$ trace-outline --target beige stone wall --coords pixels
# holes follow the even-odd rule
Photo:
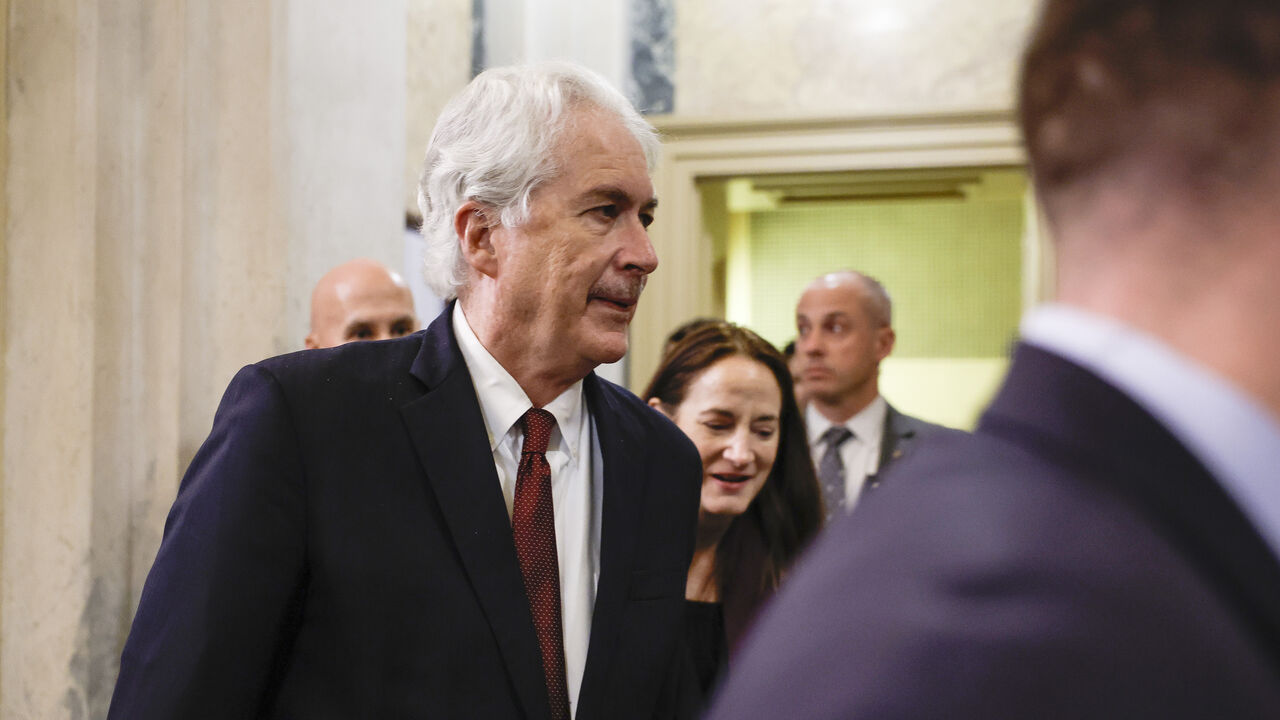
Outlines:
[[[683,116],[731,116],[735,114],[877,114],[969,108],[1011,108],[1017,60],[1038,3],[1021,0],[680,0],[676,9],[676,114]]]
[[[8,32],[9,0],[0,0],[0,20],[0,38],[0,301],[7,301],[7,237],[8,201],[7,186],[8,164],[8,108],[7,104],[8,72]],[[0,608],[3,602],[3,590],[5,586],[4,553],[4,535],[3,531],[5,512],[3,487],[4,483],[5,451],[3,439],[3,425],[6,414],[6,382],[2,379],[7,355],[7,314],[0,309]],[[0,638],[4,637],[3,614],[0,610]],[[3,654],[0,650],[0,678],[4,673]],[[3,688],[0,686],[0,707],[3,707]]]
[[[84,718],[105,716],[120,650],[183,468],[208,431],[214,408],[230,376],[243,364],[301,346],[309,287],[326,267],[359,254],[397,264],[401,253],[405,5],[391,0],[373,10],[337,0],[190,0],[179,2],[64,0],[2,0],[0,34],[6,41],[0,151],[0,353],[0,718]]]
[[[95,183],[83,171],[95,166],[96,142],[84,130],[96,106],[91,82],[81,80],[96,58],[96,43],[77,35],[76,24],[92,10],[69,3],[13,3],[9,15],[8,214],[6,226],[5,349],[3,585],[0,589],[0,670],[0,716],[37,717],[37,708],[64,713],[69,705],[84,713],[88,681],[87,652],[89,628],[82,620],[91,590],[92,383],[94,328],[91,296],[95,282],[93,237]],[[57,688],[41,682],[41,676],[63,679]],[[47,251],[55,242],[62,252]]]
[[[405,120],[404,206],[407,211],[417,212],[417,186],[425,150],[437,117],[449,99],[470,81],[471,74],[471,24],[472,0],[407,0],[407,35],[406,58],[407,88]]]

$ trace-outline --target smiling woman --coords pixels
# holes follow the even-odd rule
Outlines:
[[[650,404],[671,418],[696,444],[704,464],[696,548],[686,584],[688,642],[691,663],[707,693],[758,608],[777,588],[781,577],[819,527],[822,514],[820,495],[785,358],[770,344],[751,331],[728,323],[713,322],[688,334],[668,351],[644,395]]]

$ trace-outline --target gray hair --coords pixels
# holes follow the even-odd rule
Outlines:
[[[858,271],[852,270],[850,271],[861,279],[867,302],[867,307],[872,318],[883,327],[892,327],[892,302],[889,293],[880,281],[873,277]]]
[[[575,108],[586,106],[614,114],[642,147],[650,172],[656,163],[659,146],[658,134],[625,97],[594,72],[572,64],[558,62],[490,69],[480,74],[444,107],[429,142],[419,185],[418,202],[423,218],[422,232],[425,240],[424,277],[431,290],[442,299],[454,298],[466,283],[466,268],[453,220],[459,206],[472,199],[497,209],[502,226],[517,227],[529,219],[531,193],[558,175],[557,141]]]

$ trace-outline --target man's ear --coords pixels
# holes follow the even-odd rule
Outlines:
[[[892,352],[896,339],[896,335],[891,326],[885,326],[880,328],[876,331],[877,353],[877,360],[883,360]]]
[[[317,349],[319,346],[314,332],[307,335],[304,341],[304,345],[305,349]]]
[[[495,216],[498,211],[492,207],[470,199],[459,207],[455,215],[454,224],[464,262],[478,273],[495,278],[498,270],[497,256],[492,241],[492,233],[499,225]]]

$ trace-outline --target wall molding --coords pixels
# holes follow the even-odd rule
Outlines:
[[[652,178],[661,205],[650,234],[661,264],[649,284],[632,325],[630,386],[641,390],[656,367],[665,335],[680,323],[696,316],[716,315],[718,305],[713,296],[713,244],[703,224],[699,181],[745,175],[868,170],[1025,165],[1025,155],[1013,112],[1006,109],[957,109],[925,113],[851,116],[766,116],[725,118],[709,117],[649,116],[663,138],[663,154]],[[1029,240],[1043,253],[1039,239],[1028,232]],[[1038,284],[1039,272],[1023,280]]]

